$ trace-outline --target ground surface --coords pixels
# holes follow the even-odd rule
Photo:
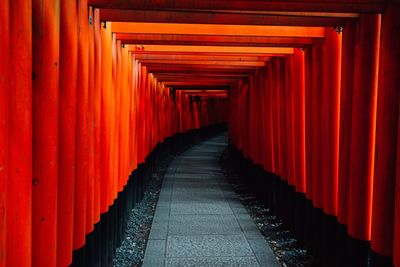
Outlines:
[[[221,135],[193,147],[174,159],[166,172],[156,209],[146,249],[143,266],[261,266],[280,266],[273,252],[254,222],[226,179],[219,163],[219,159],[227,144],[227,135]]]
[[[267,241],[278,259],[281,263],[283,267],[305,267],[312,266],[313,258],[296,239],[293,234],[286,228],[281,219],[274,214],[260,201],[256,197],[248,185],[243,183],[243,179],[239,177],[237,172],[235,171],[236,167],[232,163],[229,158],[229,154],[228,150],[225,150],[220,159],[220,165],[222,166],[224,174],[226,178],[232,186],[236,194]]]
[[[171,157],[161,163],[146,189],[143,200],[132,211],[126,231],[126,237],[117,251],[114,261],[114,267],[124,267],[141,266],[145,257],[145,266],[279,266],[275,258],[284,266],[296,267],[311,266],[312,258],[298,243],[291,233],[283,226],[282,222],[260,203],[246,185],[241,182],[227,154],[226,145],[226,135],[222,135],[194,147],[175,158]]]
[[[152,178],[146,188],[143,199],[138,203],[136,205],[129,217],[127,228],[124,236],[126,236],[121,245],[116,251],[115,257],[113,261],[113,266],[118,267],[126,267],[141,266],[143,261],[146,245],[150,231],[158,198],[161,188],[163,177],[167,169],[169,164],[173,157],[171,156],[163,161],[157,168]]]

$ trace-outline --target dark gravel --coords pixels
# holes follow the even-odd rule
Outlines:
[[[299,244],[290,231],[285,228],[281,220],[276,216],[263,204],[257,200],[256,196],[252,193],[247,185],[242,183],[239,178],[228,158],[227,149],[222,155],[220,161],[221,166],[227,179],[231,184],[236,193],[255,223],[270,245],[278,260],[284,267],[295,267],[312,266],[312,256],[303,248]]]
[[[119,248],[117,248],[115,257],[113,261],[113,266],[118,267],[124,267],[141,266],[143,261],[147,242],[151,227],[156,207],[164,176],[169,164],[174,157],[169,157],[161,163],[146,187],[143,200],[139,203],[138,202],[130,215],[126,231],[126,237]]]

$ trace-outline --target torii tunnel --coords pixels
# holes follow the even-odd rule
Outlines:
[[[183,147],[217,133],[227,127],[230,148],[237,165],[262,200],[284,220],[306,248],[318,252],[323,244],[344,248],[353,260],[335,266],[400,266],[400,0],[67,0],[0,0],[0,267],[109,266],[126,226],[126,218],[132,207],[141,199],[145,185],[161,158],[177,153]],[[331,266],[335,261],[325,261],[323,252],[320,260],[312,266]],[[341,230],[343,239],[336,238]]]

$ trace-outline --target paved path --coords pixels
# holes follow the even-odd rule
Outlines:
[[[269,246],[230,186],[225,180],[218,162],[220,156],[227,144],[227,135],[220,135],[193,147],[176,158],[170,165],[164,179],[153,222],[146,250],[143,267],[163,266],[280,266]]]

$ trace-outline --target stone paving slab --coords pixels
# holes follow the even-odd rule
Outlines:
[[[169,220],[169,224],[168,235],[173,236],[180,235],[184,235],[188,236],[193,235],[213,235],[211,234],[227,235],[240,232],[240,227],[234,215],[197,215],[171,215]]]
[[[241,266],[245,267],[260,266],[280,266],[271,249],[223,175],[218,162],[220,156],[227,144],[227,136],[224,134],[194,146],[174,159],[170,165],[164,178],[163,184],[156,210],[146,250],[143,266],[147,267],[164,266],[217,266]]]
[[[154,267],[159,266],[165,266],[165,257],[166,241],[164,240],[151,240],[149,239],[147,243],[143,266],[150,266]]]
[[[234,267],[251,267],[260,266],[257,261],[256,257],[201,257],[197,258],[167,258],[166,266],[171,267],[190,267],[205,266],[222,267],[228,267],[226,266]]]
[[[168,236],[167,243],[167,250],[166,257],[211,257],[236,256],[241,257],[254,255],[246,239],[243,235],[205,235],[201,236],[197,235],[191,235],[187,236]]]

